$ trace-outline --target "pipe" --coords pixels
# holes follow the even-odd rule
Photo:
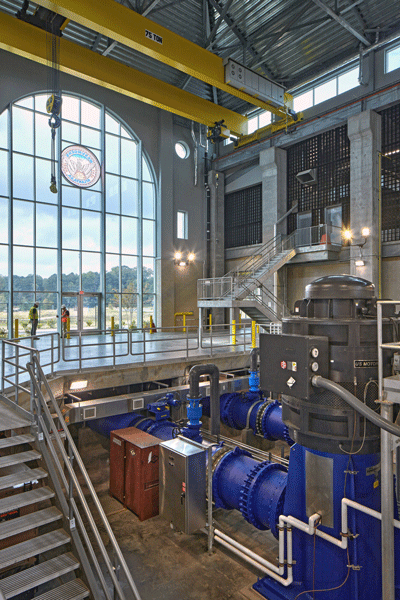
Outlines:
[[[258,347],[256,347],[251,350],[250,355],[250,359],[251,363],[250,364],[250,368],[251,372],[255,372],[257,371],[258,363],[258,358],[260,354],[260,351]]]
[[[189,373],[189,400],[196,400],[201,398],[199,387],[199,380],[201,375],[210,375],[210,413],[211,421],[210,430],[211,434],[216,435],[219,439],[220,431],[220,410],[219,387],[219,370],[217,366],[213,364],[206,364],[204,365],[196,365],[192,367]]]
[[[318,376],[312,376],[312,385],[316,387],[320,387],[336,394],[346,402],[354,409],[378,427],[400,438],[400,427],[386,419],[376,413],[353,395],[338,384],[328,379]]]

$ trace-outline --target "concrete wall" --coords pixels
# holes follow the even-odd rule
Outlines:
[[[172,326],[174,313],[179,311],[194,310],[197,314],[196,301],[196,286],[197,278],[202,275],[202,262],[205,258],[205,218],[206,210],[203,180],[203,153],[200,147],[199,157],[198,184],[194,186],[194,145],[189,128],[175,123],[172,114],[80,79],[61,73],[61,88],[66,93],[77,94],[102,104],[127,124],[142,141],[143,149],[153,164],[159,189],[157,264],[159,281],[157,289],[160,295],[160,300],[156,317],[156,325]],[[0,113],[4,110],[9,103],[24,96],[47,91],[47,69],[43,66],[4,51],[0,51]],[[180,247],[184,250],[195,252],[199,260],[182,274],[173,263],[174,251]],[[184,210],[188,211],[189,239],[182,243],[176,239],[176,210]],[[179,159],[174,150],[174,143],[180,140],[185,141],[190,149],[190,157],[185,160]]]

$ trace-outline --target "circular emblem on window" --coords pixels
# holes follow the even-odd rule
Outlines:
[[[62,173],[66,180],[78,187],[87,188],[96,184],[100,177],[101,171],[100,163],[94,154],[88,149],[82,146],[76,145],[71,145],[64,149],[61,156],[61,167]]]

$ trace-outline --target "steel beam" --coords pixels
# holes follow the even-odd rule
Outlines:
[[[210,126],[224,118],[226,127],[231,131],[240,134],[246,131],[247,118],[239,114],[210,102],[152,77],[116,61],[86,49],[61,37],[60,42],[60,71],[69,74],[128,96],[194,121]],[[0,41],[0,48],[47,66],[46,45],[46,32],[4,13],[0,13],[0,29],[2,33]]]
[[[337,14],[328,6],[321,0],[312,0],[316,5],[327,13],[331,18],[335,20],[343,27],[353,35],[367,47],[371,45],[371,44],[367,38],[355,29],[341,16]]]
[[[73,21],[137,51],[220,89],[249,103],[284,117],[285,109],[278,109],[267,103],[260,100],[225,83],[223,59],[192,42],[176,34],[164,27],[126,7],[112,0],[99,2],[98,0],[39,0],[38,4]],[[221,12],[223,10],[215,3]]]

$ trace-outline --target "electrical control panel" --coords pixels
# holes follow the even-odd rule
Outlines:
[[[260,384],[262,390],[283,394],[306,399],[317,390],[312,387],[311,380],[314,375],[329,376],[329,338],[324,336],[306,336],[290,334],[275,335],[271,334],[260,334]]]
[[[255,97],[279,107],[284,106],[284,87],[272,81],[252,70],[231,59],[226,59],[225,66],[225,82],[231,86],[244,91]]]

